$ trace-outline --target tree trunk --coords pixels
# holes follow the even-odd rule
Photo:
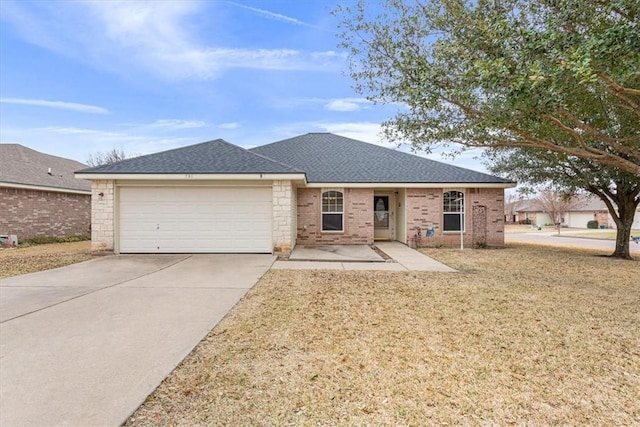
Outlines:
[[[615,250],[611,255],[611,257],[633,260],[630,254],[630,237],[636,209],[640,202],[640,198],[636,199],[638,192],[635,188],[625,188],[624,185],[618,184],[616,193],[613,201],[618,208],[614,207],[610,200],[601,192],[596,189],[590,189],[591,192],[601,198],[605,203],[617,227],[616,242]]]
[[[619,219],[617,226],[616,245],[614,253],[610,256],[625,259],[632,259],[630,252],[630,240],[631,230],[634,219],[636,204],[629,200],[627,203],[622,203],[618,205]]]

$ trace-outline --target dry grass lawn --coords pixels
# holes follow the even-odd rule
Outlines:
[[[125,424],[129,426],[183,425],[248,426],[294,426],[551,425],[640,425],[640,262],[605,258],[572,250],[512,245],[506,250],[424,250],[427,254],[462,271],[458,273],[403,273],[307,271],[270,271],[162,384]]]
[[[79,262],[85,261],[92,258],[90,251],[91,246],[91,242],[87,241],[81,241],[81,242],[46,244],[14,248],[6,248],[0,249],[0,279],[7,277],[60,267]]]

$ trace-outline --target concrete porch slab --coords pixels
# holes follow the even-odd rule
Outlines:
[[[323,245],[303,246],[299,245],[294,248],[289,258],[290,261],[329,261],[352,262],[386,262],[383,258],[370,247],[366,245]]]

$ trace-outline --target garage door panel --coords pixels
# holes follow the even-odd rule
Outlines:
[[[271,188],[267,187],[248,188],[244,187],[121,187],[119,193],[119,243],[121,252],[164,253],[179,252],[271,252]]]

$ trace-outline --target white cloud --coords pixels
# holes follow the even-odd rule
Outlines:
[[[3,1],[3,18],[25,39],[32,43],[83,62],[88,62],[97,68],[123,74],[138,72],[165,80],[205,80],[215,78],[227,69],[240,68],[276,70],[296,70],[337,71],[341,69],[346,57],[345,53],[330,51],[311,52],[284,48],[276,49],[240,48],[217,45],[215,40],[203,40],[192,20],[200,14],[216,14],[210,9],[216,6],[215,2],[184,1],[123,1],[41,2],[35,3],[11,2],[5,7]],[[279,19],[292,18],[283,15]]]
[[[358,111],[362,109],[362,105],[365,104],[365,105],[369,103],[369,101],[363,98],[344,98],[340,99],[335,99],[328,102],[325,106],[326,109],[332,111],[348,112],[353,111]]]
[[[76,111],[85,113],[100,114],[107,114],[110,112],[106,109],[101,107],[91,105],[69,102],[34,99],[16,98],[0,98],[0,103],[11,104],[18,104],[50,108]]]
[[[301,26],[305,26],[313,28],[318,28],[311,24],[302,21],[295,18],[261,9],[248,6],[240,4],[233,2],[227,2],[233,5],[253,12],[266,18],[297,25]]]
[[[161,119],[154,122],[143,127],[151,129],[174,130],[191,129],[205,127],[206,125],[205,121],[191,120],[169,119]]]
[[[228,123],[223,123],[218,125],[217,127],[221,129],[235,129],[239,128],[239,124],[236,122],[230,122]]]

